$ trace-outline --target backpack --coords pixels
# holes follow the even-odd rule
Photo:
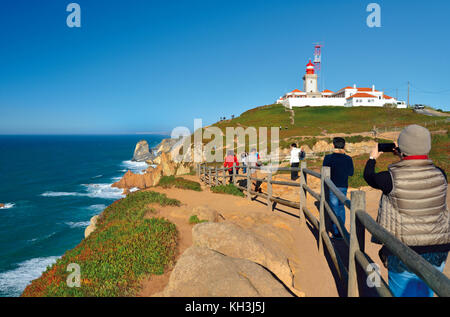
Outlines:
[[[299,153],[299,160],[304,160],[306,156],[306,154],[302,149]]]

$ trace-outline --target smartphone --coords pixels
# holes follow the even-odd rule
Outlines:
[[[378,151],[381,152],[387,153],[388,152],[394,152],[395,146],[396,148],[395,143],[379,143],[378,146]]]

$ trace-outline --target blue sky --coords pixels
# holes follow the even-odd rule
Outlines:
[[[407,80],[411,82],[411,103],[423,103],[450,111],[450,44],[448,40],[450,27],[450,1],[416,1],[375,1],[381,5],[381,28],[369,28],[366,24],[366,7],[371,1],[315,1],[181,0],[109,0],[50,0],[40,1],[18,0],[1,0],[0,8],[0,134],[74,134],[168,132],[176,126],[192,127],[194,118],[202,118],[205,124],[211,124],[223,116],[237,115],[255,106],[273,103],[281,94],[300,87],[306,64],[313,54],[313,42],[323,41],[323,78],[325,88],[335,91],[348,85],[369,86],[373,85],[391,95],[406,99]],[[66,6],[73,1],[81,6],[81,28],[67,28],[66,23]]]

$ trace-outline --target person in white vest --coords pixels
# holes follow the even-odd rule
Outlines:
[[[383,153],[378,151],[378,146],[373,149],[364,171],[364,178],[371,187],[381,190],[383,194],[380,201],[377,222],[398,239],[419,254],[441,272],[443,271],[450,248],[450,216],[446,200],[447,196],[447,181],[445,171],[435,166],[428,156],[431,149],[431,135],[427,129],[418,125],[410,125],[403,129],[398,138],[398,150],[394,152],[402,158],[399,162],[389,165],[388,170],[375,174],[375,166],[377,158]],[[419,277],[409,270],[403,262],[384,247],[380,251],[380,256],[387,267],[388,271],[389,286],[394,296],[403,297],[433,297],[433,292]]]

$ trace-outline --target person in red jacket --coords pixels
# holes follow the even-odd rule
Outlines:
[[[240,165],[236,156],[232,150],[230,150],[227,152],[227,156],[225,158],[224,167],[229,167],[228,172],[230,176],[229,181],[230,184],[232,181],[233,168],[233,164],[237,165],[236,166],[236,167]],[[238,173],[238,168],[236,168],[236,173]]]

